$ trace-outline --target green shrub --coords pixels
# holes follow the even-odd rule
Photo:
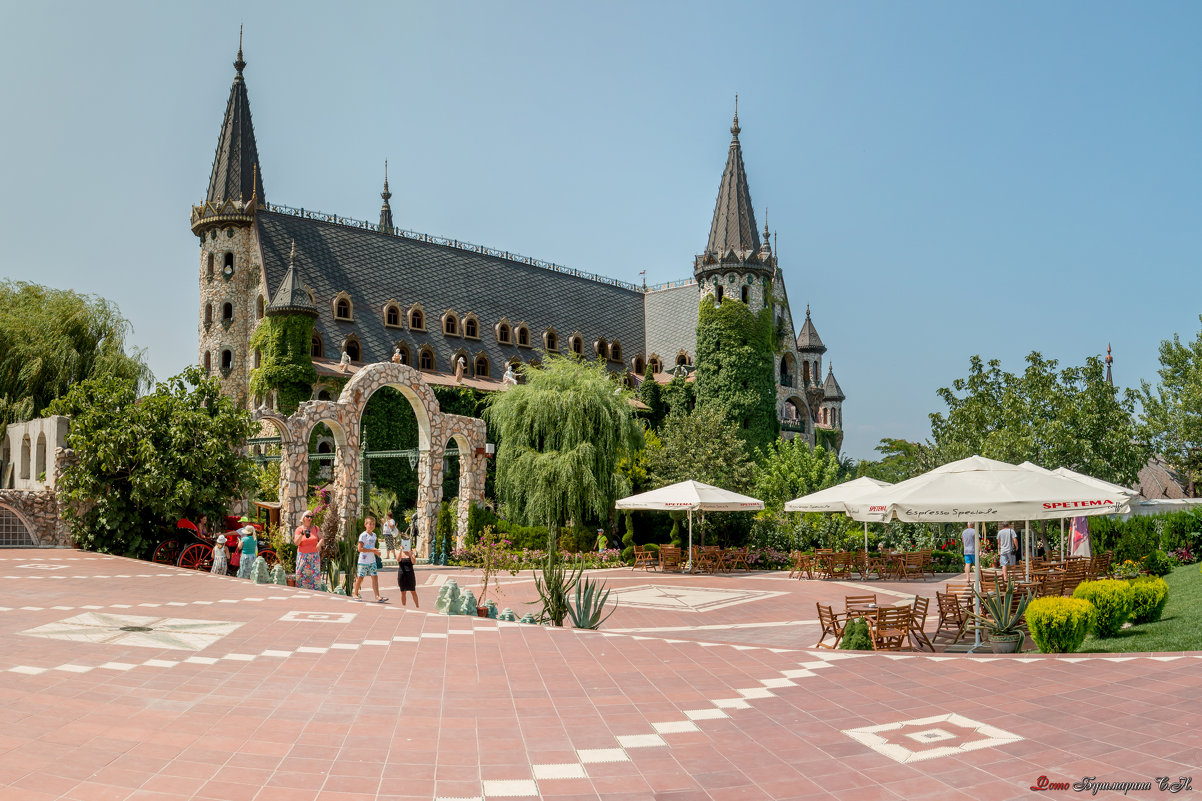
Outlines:
[[[633,512],[627,511],[624,516],[625,520],[625,533],[622,539],[622,561],[633,564],[634,559],[634,548],[635,544],[633,520]]]
[[[1073,593],[1073,598],[1086,600],[1094,607],[1093,626],[1095,633],[1100,637],[1111,637],[1116,635],[1128,618],[1132,610],[1134,591],[1128,582],[1108,579],[1104,580],[1082,582]]]
[[[1046,597],[1032,600],[1026,609],[1025,618],[1031,637],[1042,653],[1074,653],[1081,645],[1088,631],[1094,612],[1090,602],[1076,598]]]
[[[1163,550],[1156,550],[1147,554],[1142,561],[1143,565],[1143,569],[1153,576],[1161,577],[1168,574],[1174,569],[1173,561]]]
[[[839,648],[847,650],[873,650],[872,643],[867,622],[864,618],[860,617],[847,623]]]
[[[1160,577],[1146,576],[1131,581],[1133,596],[1131,619],[1132,624],[1138,624],[1156,621],[1160,619],[1167,601],[1169,592],[1169,585]]]

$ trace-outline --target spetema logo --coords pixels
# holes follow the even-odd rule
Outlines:
[[[1042,504],[1043,508],[1048,510],[1084,508],[1114,506],[1117,504],[1112,500],[1089,500],[1087,501],[1055,502]]]

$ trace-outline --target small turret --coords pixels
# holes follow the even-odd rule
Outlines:
[[[284,277],[272,298],[264,313],[268,317],[292,314],[298,314],[317,318],[319,314],[308,293],[303,286],[298,272],[295,266],[296,247],[293,241],[289,258],[289,267]]]
[[[382,233],[394,233],[395,229],[393,221],[392,211],[389,202],[392,195],[389,189],[387,159],[385,162],[385,171],[383,191],[381,197],[383,201],[380,214],[379,227]]]

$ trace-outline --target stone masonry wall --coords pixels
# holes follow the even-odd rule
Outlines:
[[[53,490],[0,490],[0,507],[6,507],[14,511],[30,529],[35,544],[39,547],[72,546],[69,530],[61,517],[56,494]]]
[[[257,300],[264,292],[261,283],[262,269],[259,260],[259,249],[254,227],[245,225],[228,225],[206,230],[199,257],[198,364],[203,366],[205,353],[210,353],[212,374],[221,378],[224,391],[240,403],[246,404],[250,371],[254,366],[249,340],[259,321],[257,315]],[[227,375],[221,371],[221,352],[227,348],[233,352],[232,368]],[[234,273],[228,280],[223,273],[224,255],[228,251],[234,254]],[[222,307],[227,301],[233,304],[233,319],[227,322],[222,320]],[[205,324],[206,307],[212,306],[212,323]],[[210,254],[214,257],[212,275],[208,275],[208,261]]]

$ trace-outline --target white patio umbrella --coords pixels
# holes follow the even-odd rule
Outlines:
[[[689,555],[686,569],[692,571],[692,511],[752,511],[764,509],[764,502],[754,498],[692,480],[688,480],[619,500],[614,505],[619,509],[665,510],[670,511],[686,510],[688,514],[688,535]]]
[[[950,463],[849,504],[849,515],[858,520],[883,521],[895,518],[906,522],[954,522],[1053,519],[1067,515],[1084,516],[1120,513],[1129,510],[1129,496],[1103,490],[1066,477],[982,457],[974,456]],[[975,560],[974,587],[980,591],[980,559]],[[977,629],[974,648],[980,646],[980,633]]]
[[[848,503],[856,501],[867,495],[879,492],[880,488],[892,486],[887,482],[864,476],[787,502],[784,507],[786,512],[848,512]],[[868,551],[868,522],[864,520],[864,549]]]
[[[1138,491],[1074,471],[1066,467],[1061,467],[1050,471],[1029,461],[1025,461],[1018,466],[1058,475],[1076,480],[1101,490],[1126,495],[1130,501],[1138,496]],[[1064,525],[1065,517],[1061,517],[1061,558],[1064,558]],[[1029,548],[1029,520],[1028,522],[1026,540],[1026,544]],[[1028,560],[1027,574],[1029,579],[1029,554]]]

